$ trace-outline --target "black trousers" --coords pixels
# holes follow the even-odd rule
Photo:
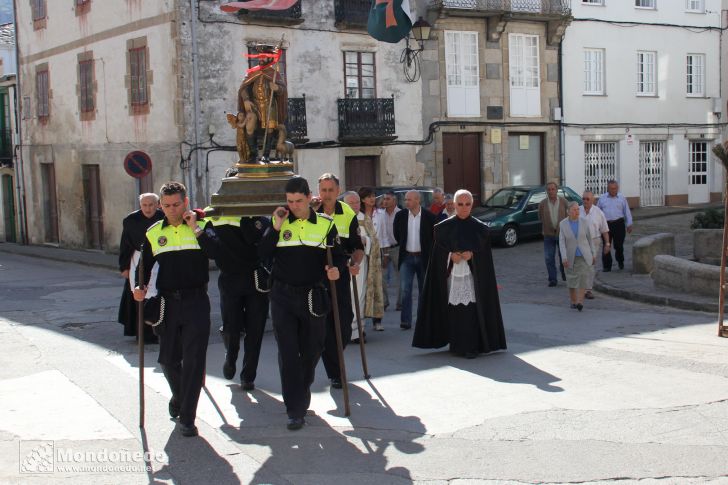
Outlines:
[[[624,218],[611,221],[608,221],[609,235],[610,241],[615,253],[615,259],[619,264],[623,265],[624,261],[624,242],[626,235],[626,228]],[[612,265],[612,260],[611,249],[609,252],[603,253],[602,257],[603,269],[611,269]]]
[[[314,380],[316,366],[323,350],[326,330],[325,325],[325,317],[315,317],[309,312],[307,291],[295,289],[275,282],[270,294],[273,328],[278,347],[278,358],[283,398],[289,418],[299,418],[304,417],[309,406],[311,397],[310,387]]]
[[[231,344],[236,346],[235,353],[239,347],[239,340],[242,333],[244,337],[244,346],[243,366],[240,378],[245,382],[255,382],[260,353],[269,306],[267,293],[261,293],[253,289],[247,291],[226,282],[221,275],[218,281],[223,328],[223,332],[229,335]]]
[[[449,330],[450,351],[457,354],[476,353],[482,352],[482,337],[478,321],[477,308],[475,303],[454,305],[448,303],[447,311]]]
[[[181,299],[166,297],[165,320],[166,329],[160,339],[160,352],[158,361],[169,384],[173,397],[180,405],[179,422],[188,425],[194,424],[199,397],[204,379],[206,363],[206,355],[210,331],[210,305],[208,296],[204,289],[194,293],[184,295]]]
[[[350,284],[350,275],[348,269],[340,270],[341,277],[336,281],[337,299],[343,348],[345,349],[351,339],[352,333],[351,323],[354,317],[352,306]],[[326,321],[326,333],[324,350],[321,357],[329,380],[335,378],[341,379],[334,321],[333,310],[327,314]]]

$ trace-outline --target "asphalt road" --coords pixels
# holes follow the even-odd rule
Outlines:
[[[286,430],[273,334],[265,334],[256,391],[248,394],[220,375],[224,350],[217,334],[212,335],[208,355],[208,374],[198,410],[199,439],[181,438],[167,414],[168,388],[156,364],[156,345],[145,353],[146,427],[140,433],[138,406],[138,357],[134,340],[121,335],[121,326],[115,322],[122,281],[110,270],[0,253],[0,483],[222,483],[329,484],[608,483],[728,483],[728,341],[715,337],[716,315],[648,306],[599,295],[580,313],[570,309],[566,287],[547,288],[541,241],[535,240],[511,249],[496,248],[494,253],[509,350],[467,361],[445,351],[424,351],[410,347],[411,333],[398,329],[398,314],[390,310],[384,320],[386,332],[368,332],[367,352],[372,380],[363,380],[357,347],[346,350],[352,412],[349,418],[343,416],[341,391],[330,390],[321,367],[313,388],[312,411],[303,430],[293,433]],[[123,456],[124,452],[152,451],[147,472],[144,460]],[[212,280],[213,320],[220,324],[216,285]],[[104,451],[115,459],[102,461]]]

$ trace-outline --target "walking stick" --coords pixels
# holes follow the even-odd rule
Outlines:
[[[140,415],[139,420],[139,427],[143,429],[144,427],[145,408],[144,387],[144,318],[143,310],[145,301],[137,302],[137,335],[139,358],[139,411]],[[137,284],[139,288],[143,288],[144,280],[144,269],[142,252],[140,251],[139,261],[137,267]]]
[[[346,375],[345,361],[343,355],[343,348],[338,305],[336,287],[335,281],[329,280],[330,286],[335,333],[341,380],[342,384],[344,401],[344,415],[348,417],[350,413],[348,386]],[[327,263],[330,268],[334,266],[331,251],[331,247],[327,246]]]
[[[358,287],[356,277],[352,277],[352,285],[355,308],[357,324],[359,335],[359,344],[362,362],[362,366],[365,379],[369,379],[371,377],[368,371],[365,349],[365,343],[363,327],[361,320],[360,306],[359,303]]]
[[[272,80],[270,97],[268,101],[268,108],[266,112],[266,117],[264,129],[263,146],[263,150],[264,152],[261,158],[267,160],[268,156],[268,153],[265,153],[270,119],[270,112],[272,108],[273,99],[274,95],[274,91],[273,91],[277,76],[279,72],[279,67],[277,62],[273,68],[274,72]],[[274,50],[274,52],[278,53],[282,47],[284,40],[284,36],[282,36],[280,41]],[[281,119],[276,121],[280,123]]]

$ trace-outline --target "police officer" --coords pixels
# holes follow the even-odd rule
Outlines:
[[[312,196],[307,181],[300,177],[294,177],[287,182],[285,187],[287,207],[278,207],[272,217],[272,227],[268,229],[259,245],[259,255],[265,260],[272,259],[272,288],[270,294],[272,322],[278,347],[283,399],[288,416],[287,429],[292,430],[300,429],[305,423],[304,417],[310,404],[311,395],[310,387],[314,380],[315,369],[324,346],[326,314],[330,307],[325,281],[339,279],[339,271],[336,266],[330,267],[326,264],[327,246],[331,246],[334,254],[340,251],[336,243],[336,227],[331,217],[314,212],[310,207]]]
[[[341,276],[336,284],[342,342],[344,349],[349,342],[352,334],[351,323],[353,319],[350,284],[350,275],[356,276],[359,272],[359,265],[364,255],[364,247],[359,236],[356,213],[344,202],[337,200],[340,190],[338,177],[331,173],[325,173],[319,177],[318,182],[320,205],[317,210],[333,218],[341,243],[343,252],[338,253],[333,262],[338,268]],[[327,329],[325,346],[322,356],[324,366],[332,387],[338,389],[342,387],[334,323],[333,311],[327,317]],[[347,268],[349,261],[351,265]]]
[[[160,337],[160,352],[158,360],[172,392],[172,398],[169,403],[169,413],[174,418],[179,417],[179,429],[183,436],[190,437],[199,434],[195,423],[196,409],[204,378],[206,354],[210,330],[210,305],[207,293],[208,273],[208,258],[215,258],[214,232],[206,233],[198,223],[196,213],[188,209],[185,185],[177,182],[168,182],[160,188],[161,205],[165,218],[148,228],[142,254],[145,272],[143,288],[135,287],[134,300],[143,301],[153,265],[158,264],[156,286],[166,305],[164,317],[165,330]]]
[[[135,275],[141,248],[146,236],[146,231],[150,226],[164,217],[163,213],[159,208],[159,195],[152,193],[144,193],[139,196],[140,209],[129,214],[123,219],[123,226],[119,248],[119,269],[121,276],[125,279],[125,283],[118,314],[118,322],[124,325],[124,336],[137,336],[136,311],[132,293],[132,289],[136,286]],[[144,339],[145,343],[157,343],[157,337],[152,332],[150,326],[145,326]]]
[[[236,371],[236,363],[239,351],[241,334],[244,334],[244,352],[242,370],[240,376],[242,388],[247,391],[253,390],[268,310],[268,272],[261,264],[257,251],[257,246],[270,223],[265,217],[214,216],[205,218],[207,228],[212,227],[219,241],[219,246],[215,260],[220,272],[218,283],[220,294],[220,302],[223,325],[220,329],[226,351],[223,374],[228,381],[234,378]]]

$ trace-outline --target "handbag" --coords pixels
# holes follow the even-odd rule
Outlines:
[[[144,320],[145,324],[152,326],[153,333],[158,336],[161,336],[164,332],[166,328],[165,321],[165,311],[166,303],[164,297],[158,295],[145,300],[143,312],[144,314]]]

